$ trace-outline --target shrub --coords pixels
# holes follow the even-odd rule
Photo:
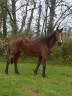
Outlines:
[[[67,64],[72,64],[72,40],[67,40],[63,45],[62,50],[62,54],[64,63]]]
[[[62,50],[61,46],[56,45],[52,48],[51,53],[49,56],[49,60],[57,64],[58,62],[58,64],[61,63],[62,63]]]
[[[7,53],[7,49],[8,43],[6,39],[2,38],[0,38],[0,55],[6,55]]]

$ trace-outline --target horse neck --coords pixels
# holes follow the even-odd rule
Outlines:
[[[56,43],[56,38],[54,33],[50,38],[47,39],[47,44],[49,48],[52,48],[55,43]]]

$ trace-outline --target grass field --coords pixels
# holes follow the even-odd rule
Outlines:
[[[67,66],[60,64],[62,65],[53,64],[51,63],[47,64],[46,72],[47,76],[45,79],[42,78],[41,73],[42,70],[41,67],[40,67],[38,76],[34,76],[33,71],[34,70],[36,61],[32,60],[27,60],[27,59],[21,63],[19,62],[20,64],[18,66],[20,73],[20,75],[16,75],[14,72],[14,66],[12,65],[10,65],[9,71],[9,75],[5,75],[4,71],[5,67],[5,65],[3,61],[0,62],[0,96],[72,96],[72,66]]]

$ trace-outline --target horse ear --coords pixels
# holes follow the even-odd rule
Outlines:
[[[58,28],[60,27],[57,27],[57,30],[60,30]]]
[[[61,28],[61,31],[63,31],[63,28]]]

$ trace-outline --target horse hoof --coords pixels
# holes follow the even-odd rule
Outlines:
[[[17,74],[21,74],[19,72],[15,72]]]
[[[34,75],[37,76],[37,72],[34,71]]]
[[[41,75],[43,76],[41,77],[46,78],[46,75],[44,74]]]
[[[5,70],[5,74],[8,74],[7,70],[6,72]]]

